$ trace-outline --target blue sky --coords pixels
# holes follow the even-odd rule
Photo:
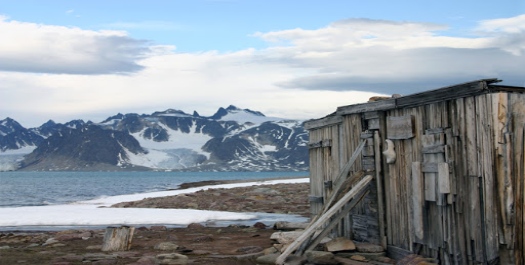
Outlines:
[[[210,115],[217,109],[231,104],[260,111],[269,116],[303,119],[318,118],[333,112],[337,107],[366,101],[371,95],[407,94],[482,78],[502,78],[505,84],[525,86],[525,50],[525,0],[484,1],[333,1],[214,0],[148,1],[0,1],[0,87],[0,119],[11,117],[28,127],[40,125],[49,119],[61,122],[77,119],[99,121],[118,112],[150,113],[170,108]]]

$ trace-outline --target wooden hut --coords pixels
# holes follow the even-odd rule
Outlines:
[[[420,93],[347,106],[338,107],[336,112],[323,118],[306,122],[305,127],[309,131],[310,151],[311,211],[313,215],[319,214],[334,191],[334,183],[342,183],[338,176],[346,178],[362,171],[375,178],[368,186],[370,192],[332,231],[335,235],[383,245],[390,256],[398,259],[410,253],[438,259],[441,264],[525,264],[525,215],[523,207],[525,198],[525,88],[498,85],[498,79],[484,79]],[[356,162],[349,162],[355,150],[359,150]],[[346,165],[350,169],[341,174]]]

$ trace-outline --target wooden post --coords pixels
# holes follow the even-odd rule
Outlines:
[[[103,240],[102,251],[123,251],[131,249],[131,244],[134,231],[135,227],[125,226],[119,227],[107,227]]]

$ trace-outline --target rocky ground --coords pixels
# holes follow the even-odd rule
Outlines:
[[[37,265],[42,264],[64,265],[85,264],[101,265],[106,264],[129,264],[142,265],[165,264],[260,264],[265,261],[255,260],[264,254],[271,259],[278,248],[283,246],[281,239],[271,238],[276,232],[272,226],[268,227],[261,223],[257,223],[250,226],[233,225],[228,227],[206,227],[201,224],[192,224],[185,228],[168,228],[164,226],[136,227],[129,251],[105,252],[101,250],[105,229],[30,232],[26,231],[16,231],[0,232],[0,265],[25,264]],[[187,208],[241,212],[249,211],[254,212],[289,213],[309,216],[308,197],[309,189],[308,184],[277,184],[229,189],[212,189],[191,194],[159,198],[150,198],[135,202],[121,203],[113,207],[121,207]],[[384,257],[384,252],[376,251],[381,253],[357,255],[350,253],[356,258],[344,257],[330,258],[338,264],[393,264],[392,260]],[[189,186],[209,184],[211,183],[200,183]]]
[[[309,188],[309,183],[300,183],[296,184],[280,184],[233,188],[233,189],[218,188],[199,191],[194,193],[156,198],[147,198],[139,201],[119,203],[112,207],[156,208],[168,208],[191,209],[209,210],[239,212],[259,212],[274,213],[295,214],[309,217],[309,204],[308,200]]]

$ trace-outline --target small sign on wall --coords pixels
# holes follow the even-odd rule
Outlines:
[[[395,117],[393,116],[387,117],[386,123],[387,127],[387,139],[409,139],[414,137],[414,116],[410,115],[405,116],[399,116]]]

